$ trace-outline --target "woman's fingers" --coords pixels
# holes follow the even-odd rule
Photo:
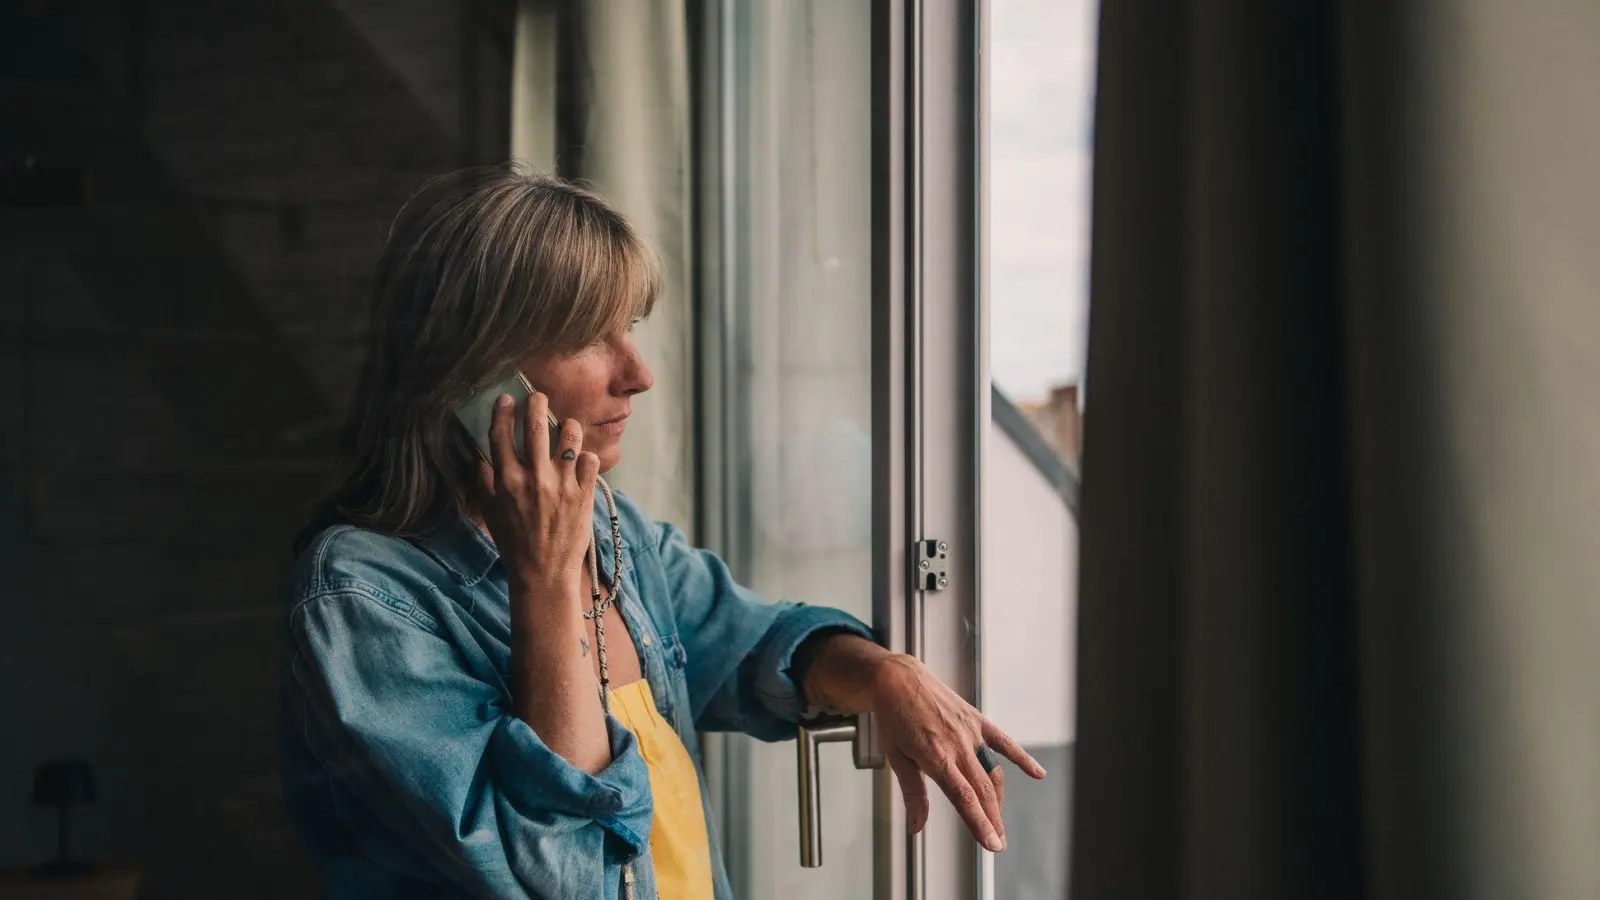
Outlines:
[[[989,772],[989,777],[994,787],[998,803],[1003,810],[1005,791],[1005,774],[1003,766],[997,764],[994,769]],[[1001,837],[1005,837],[1004,825],[1002,821],[1001,826]]]
[[[549,449],[551,445],[548,399],[545,394],[535,391],[528,397],[524,414],[524,439],[523,456],[529,468],[541,477],[553,474]]]
[[[490,461],[478,469],[488,503],[481,512],[505,560],[523,576],[538,579],[580,571],[591,537],[595,485],[600,464],[597,455],[583,450],[583,426],[578,420],[551,423],[548,396],[532,391],[520,412],[508,396],[497,398],[490,423]]]
[[[988,849],[998,852],[1005,847],[986,810],[982,791],[992,792],[992,785],[985,774],[976,779],[977,787],[968,772],[968,768],[982,771],[977,764],[975,753],[968,752],[963,755],[970,760],[970,766],[960,762],[948,761],[930,772],[975,837]]]
[[[974,751],[966,754],[961,769],[969,782],[977,793],[987,820],[999,838],[1003,847],[1005,840],[1005,829],[1002,816],[1000,801],[992,780]]]
[[[501,476],[519,467],[514,449],[514,403],[509,395],[502,395],[497,400],[491,416],[490,435],[490,460],[493,470]]]
[[[900,785],[906,808],[908,834],[917,834],[925,827],[929,813],[929,801],[926,784],[923,774],[909,758],[897,752],[888,754],[888,761]]]
[[[581,451],[577,454],[576,467],[576,476],[580,488],[585,491],[592,501],[593,489],[598,479],[599,471],[599,460],[598,455],[590,451]]]
[[[1045,778],[1046,770],[1013,739],[993,723],[985,719],[982,728],[982,735],[985,743],[991,748],[1010,760],[1031,777],[1037,780]]]
[[[582,451],[583,435],[581,423],[574,419],[567,419],[562,423],[555,450],[555,461],[557,469],[564,472],[576,470],[579,455]]]

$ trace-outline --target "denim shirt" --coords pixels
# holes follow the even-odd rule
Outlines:
[[[406,540],[347,525],[321,533],[296,562],[288,620],[291,654],[285,689],[283,773],[286,797],[298,830],[319,861],[331,900],[379,898],[618,898],[624,861],[634,862],[637,900],[656,898],[648,842],[653,814],[647,767],[630,732],[607,716],[613,762],[593,776],[551,751],[528,725],[513,715],[507,672],[510,659],[508,585],[494,544],[464,519],[423,539]],[[786,602],[767,603],[736,583],[716,555],[690,547],[679,529],[646,517],[618,492],[623,564],[620,581],[612,580],[613,550],[609,526],[595,531],[599,560],[609,582],[621,585],[618,602],[661,713],[676,728],[699,772],[702,798],[707,796],[696,731],[740,731],[768,741],[790,739],[807,706],[788,670],[798,645],[821,629],[872,635],[864,624],[837,609]],[[717,900],[731,899],[710,807],[705,807]],[[596,496],[596,523],[603,522],[604,499]]]

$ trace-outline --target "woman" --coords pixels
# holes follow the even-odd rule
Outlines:
[[[883,650],[862,623],[834,609],[763,601],[733,581],[722,562],[609,490],[598,475],[617,464],[632,397],[650,388],[651,376],[628,334],[656,301],[658,279],[652,256],[626,222],[591,192],[563,181],[496,168],[434,180],[398,216],[377,269],[369,351],[341,445],[338,485],[299,539],[289,622],[292,651],[284,780],[298,826],[319,859],[333,898],[493,897],[730,897],[704,798],[695,731],[738,730],[769,741],[790,738],[796,722],[814,714],[875,712],[915,830],[928,816],[927,774],[945,791],[980,841],[996,851],[1004,846],[1001,770],[982,745],[991,745],[1036,778],[1044,772],[1025,752],[913,659]],[[521,459],[509,397],[494,408],[488,461],[453,414],[462,401],[520,370],[538,390],[528,402]],[[545,410],[561,421],[552,446]]]

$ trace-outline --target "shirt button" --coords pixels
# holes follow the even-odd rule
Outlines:
[[[641,642],[643,646],[648,647],[652,646],[652,638],[647,635],[643,637]]]

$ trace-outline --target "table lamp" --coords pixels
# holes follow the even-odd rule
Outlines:
[[[91,767],[84,760],[54,760],[41,763],[36,770],[33,791],[33,803],[37,806],[58,808],[58,842],[56,858],[37,867],[33,874],[43,877],[68,877],[85,875],[93,870],[93,864],[86,861],[73,859],[70,852],[70,812],[73,805],[81,803],[93,803],[96,799],[96,788]]]

